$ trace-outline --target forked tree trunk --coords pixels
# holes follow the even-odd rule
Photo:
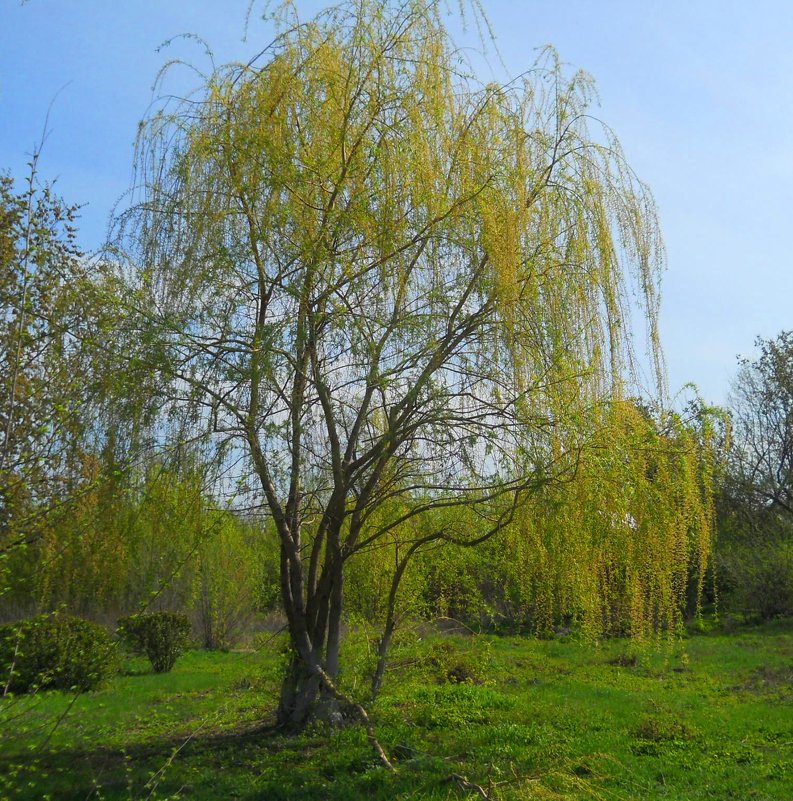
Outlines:
[[[345,711],[339,701],[338,690],[329,688],[316,668],[305,660],[293,647],[281,688],[277,719],[278,726],[290,731],[299,731],[311,722],[322,721],[335,726],[341,724],[344,719]],[[338,674],[338,668],[331,674],[320,660],[320,666],[325,675],[334,682]]]
[[[293,722],[297,728],[302,728],[306,722],[320,718],[333,720],[334,713],[327,710],[337,710],[342,706],[348,708],[365,728],[369,743],[383,767],[392,772],[395,770],[387,755],[378,741],[371,721],[364,707],[339,691],[334,682],[320,665],[309,671],[308,682],[301,687],[301,677],[304,673],[302,661],[298,659],[290,664],[289,672],[283,686],[282,708],[279,708],[279,721],[283,715],[284,727]],[[314,676],[319,676],[319,685],[315,688],[313,681]]]
[[[342,609],[342,571],[341,560],[330,556],[326,565],[328,581],[321,581],[310,590],[305,604],[297,603],[291,593],[291,581],[282,582],[282,589],[286,589],[284,602],[289,622],[291,654],[282,685],[277,716],[278,725],[290,731],[298,731],[311,722],[320,720],[337,726],[342,722],[345,714],[335,683],[338,676]],[[328,680],[334,685],[331,689],[328,685]],[[288,561],[284,569],[289,570]]]
[[[293,651],[282,684],[277,717],[278,726],[290,731],[298,731],[317,716],[320,708],[321,678],[302,660],[297,652]]]

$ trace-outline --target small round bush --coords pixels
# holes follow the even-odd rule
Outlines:
[[[190,622],[184,614],[163,611],[137,614],[119,620],[118,633],[121,638],[132,651],[148,657],[155,672],[160,673],[170,671],[178,658],[186,648],[191,630]]]
[[[74,616],[62,614],[46,614],[0,627],[0,683],[11,692],[25,692],[47,688],[86,691],[94,689],[117,670],[117,654],[112,638],[102,626]]]

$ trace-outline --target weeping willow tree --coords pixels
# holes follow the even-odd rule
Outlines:
[[[656,330],[657,280],[663,252],[651,196],[630,170],[614,135],[588,114],[593,86],[584,74],[567,75],[551,52],[531,71],[509,84],[480,83],[464,64],[442,21],[440,2],[359,0],[327,11],[303,24],[285,6],[276,39],[251,63],[213,68],[198,94],[160,109],[141,128],[139,200],[121,220],[116,258],[133,309],[127,319],[131,356],[158,369],[155,400],[165,414],[187,416],[228,465],[226,485],[247,486],[274,522],[280,545],[280,590],[293,650],[277,713],[281,724],[297,727],[337,706],[345,568],[359,555],[399,539],[391,592],[396,597],[408,563],[420,549],[445,544],[475,545],[503,529],[536,491],[572,479],[607,406],[636,388],[631,333],[643,321],[653,381],[660,382],[661,362]],[[393,627],[389,621],[380,648],[384,655]]]
[[[575,481],[566,486],[549,486],[523,506],[505,533],[512,564],[504,571],[515,606],[511,612],[536,632],[545,633],[561,623],[575,624],[591,635],[628,634],[641,641],[678,632],[687,603],[697,615],[712,541],[714,477],[721,433],[720,416],[697,401],[689,405],[686,414],[666,411],[658,417],[636,401],[617,401],[606,411],[592,446],[582,453]]]

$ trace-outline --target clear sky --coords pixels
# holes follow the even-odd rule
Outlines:
[[[724,403],[738,354],[752,354],[754,338],[793,328],[793,258],[789,241],[793,233],[793,2],[787,0],[531,0],[484,0],[506,67],[512,75],[529,68],[542,44],[554,44],[563,60],[594,75],[602,101],[598,113],[619,135],[631,165],[656,194],[668,252],[668,268],[663,282],[662,333],[672,390],[693,380],[709,402]],[[247,0],[0,0],[0,168],[21,177],[52,100],[50,132],[41,161],[42,176],[55,179],[66,200],[84,204],[79,239],[86,250],[101,243],[112,207],[130,185],[133,142],[137,124],[147,111],[157,70],[172,56],[201,63],[202,50],[183,40],[157,53],[158,46],[170,37],[189,31],[209,41],[218,62],[245,59],[269,41],[268,28],[259,21],[261,3],[255,4],[246,42],[242,41]],[[302,16],[310,16],[323,2],[297,2]]]

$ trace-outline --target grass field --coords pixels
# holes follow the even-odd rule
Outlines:
[[[782,801],[793,799],[793,622],[696,635],[673,645],[642,653],[624,640],[595,645],[563,640],[542,641],[512,637],[411,636],[396,649],[382,694],[374,710],[379,737],[399,768],[393,776],[378,766],[358,725],[334,731],[311,730],[298,737],[286,737],[261,726],[273,720],[283,644],[274,639],[252,654],[189,651],[170,674],[153,675],[143,660],[130,660],[124,673],[98,692],[77,697],[57,692],[1,701],[0,712],[0,797],[12,799],[315,799],[451,799],[483,796],[451,776],[464,776],[492,799],[628,799]],[[361,667],[369,655],[361,634],[349,654]],[[346,688],[364,696],[351,671]]]

